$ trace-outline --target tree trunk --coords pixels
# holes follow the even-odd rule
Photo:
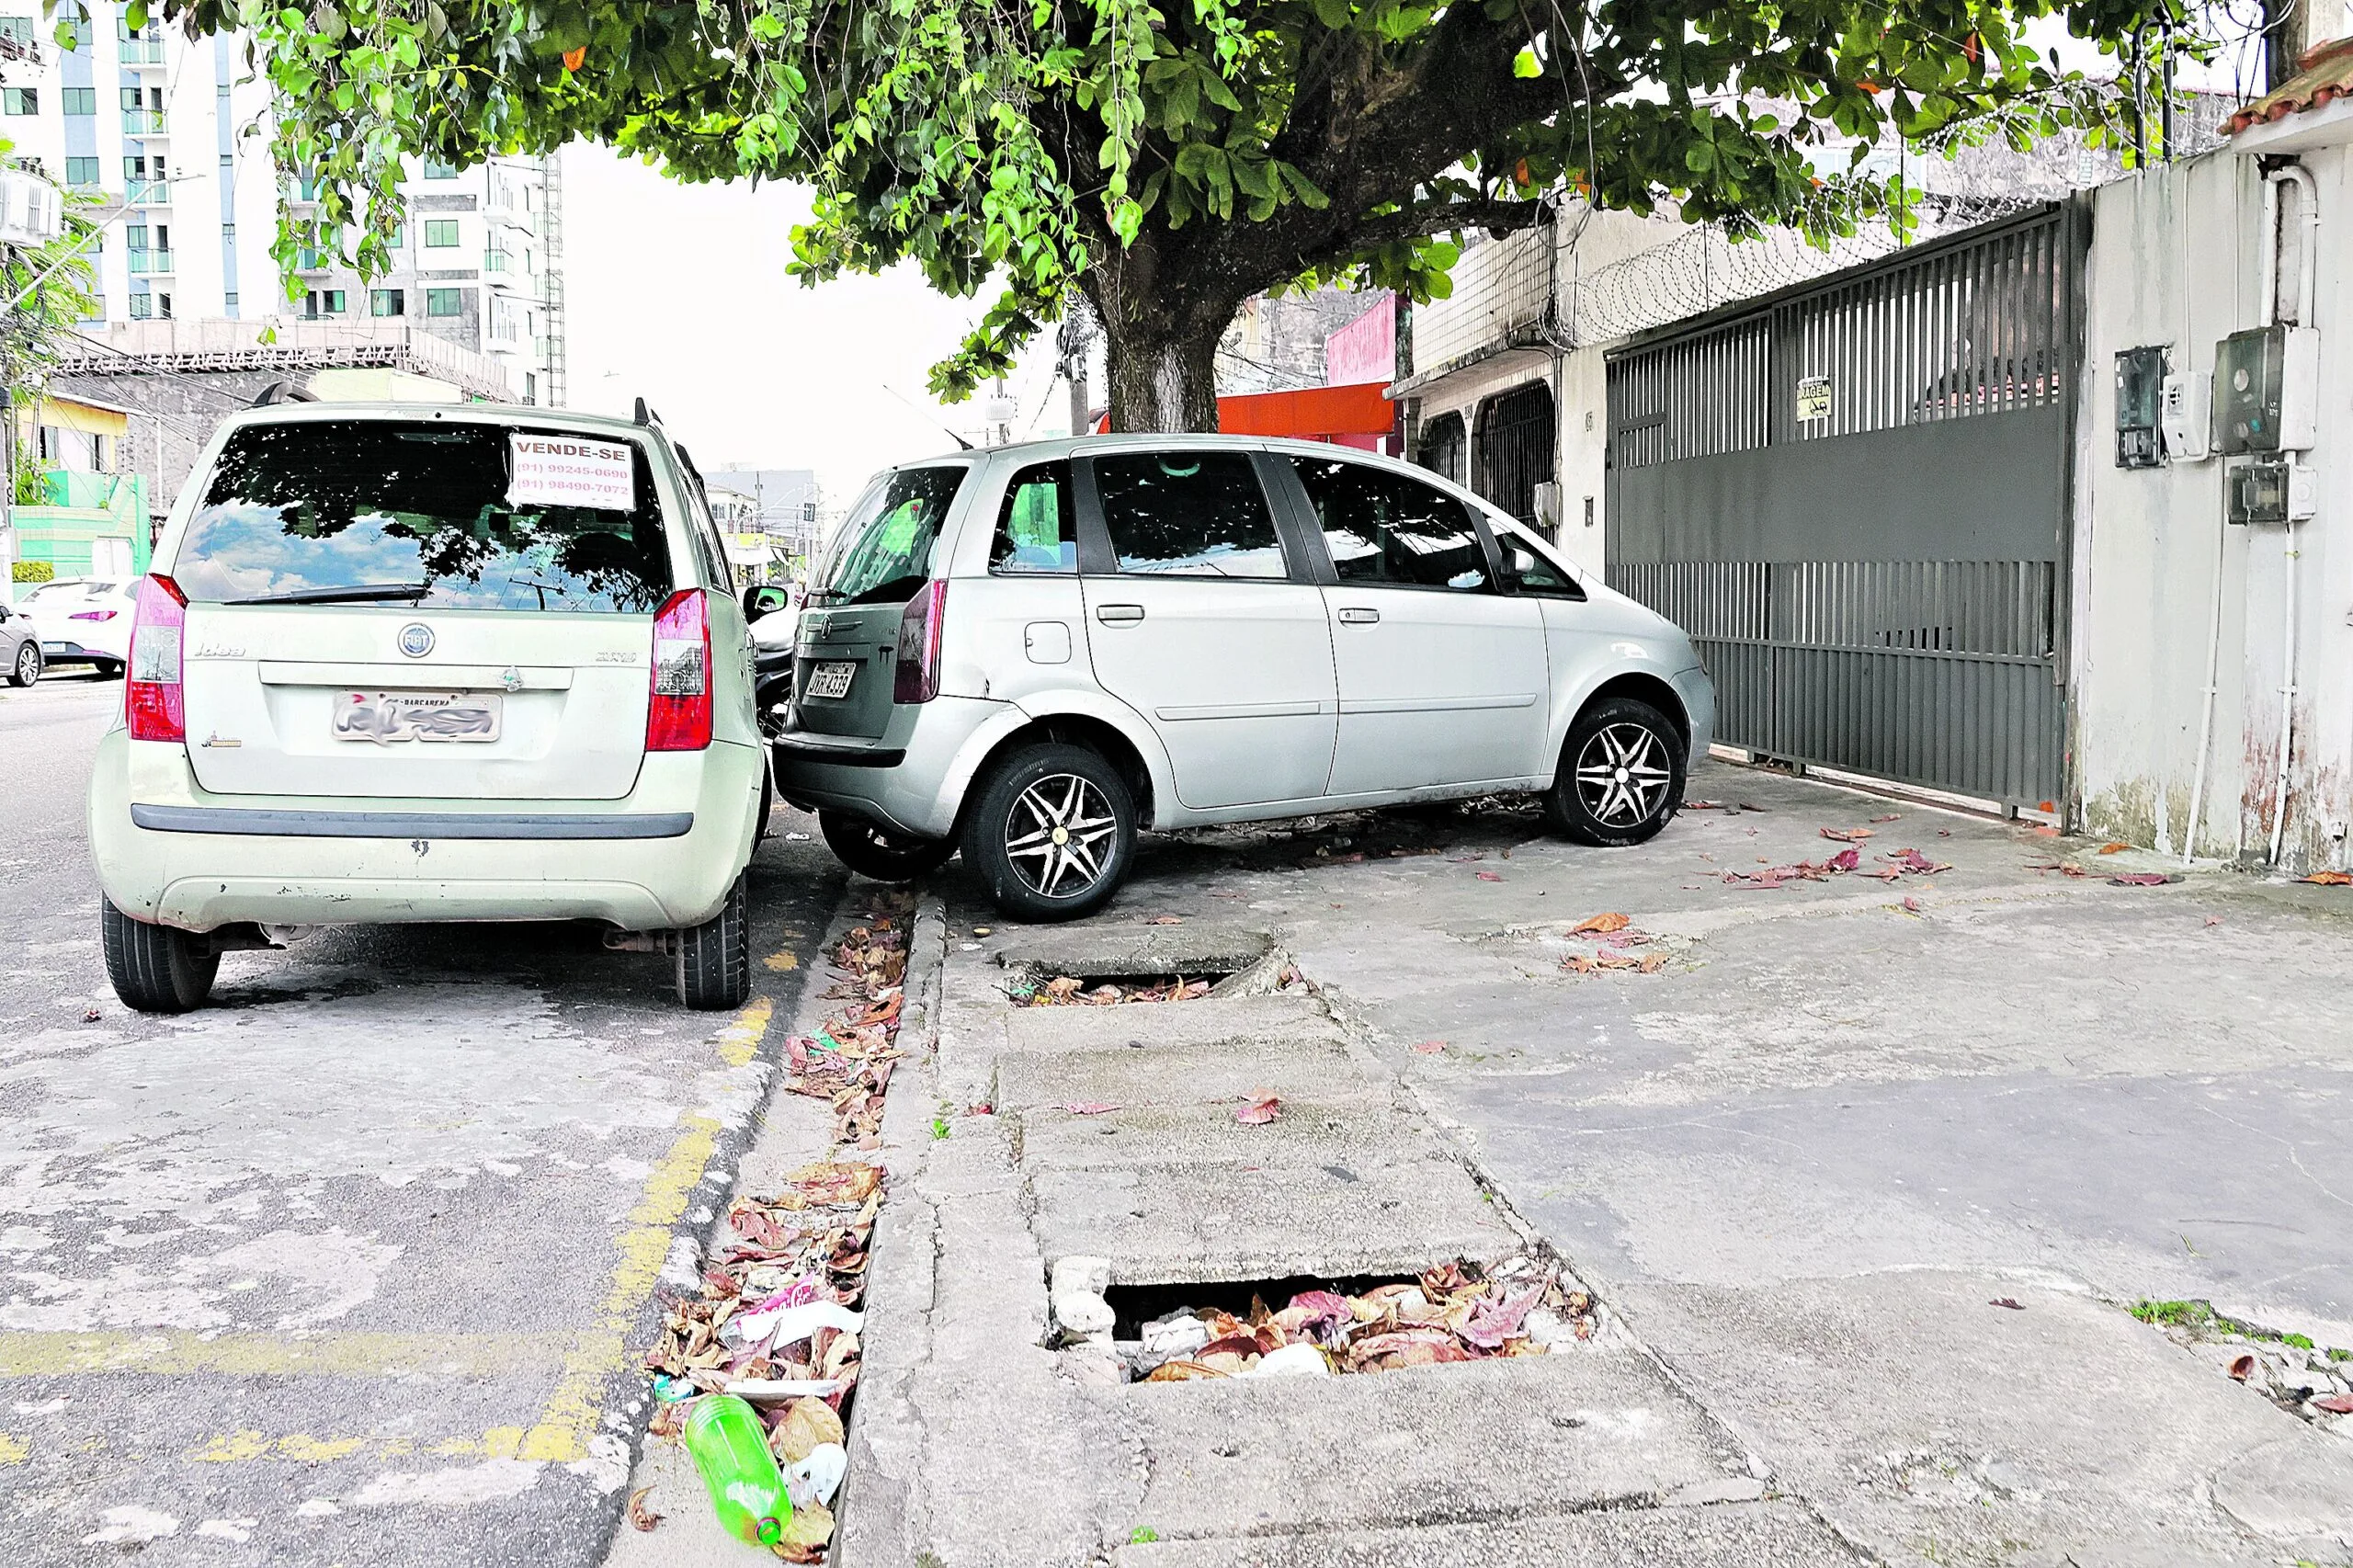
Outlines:
[[[1108,427],[1115,432],[1214,432],[1218,427],[1214,369],[1217,346],[1244,296],[1198,275],[1187,277],[1188,255],[1167,235],[1147,231],[1125,252],[1110,247],[1089,270],[1084,285],[1107,338]]]

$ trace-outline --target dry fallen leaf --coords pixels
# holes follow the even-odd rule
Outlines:
[[[1183,917],[1172,915],[1160,915],[1146,918],[1142,923],[1153,926],[1175,926],[1183,924]]]
[[[1875,824],[1881,824],[1899,820],[1901,813],[1890,813],[1872,817],[1870,821]]]
[[[2205,918],[2205,926],[2209,927],[2220,926],[2224,923],[2224,917],[2218,915],[2210,915]]]
[[[794,1401],[771,1434],[770,1446],[778,1460],[788,1464],[799,1463],[820,1445],[845,1445],[844,1428],[838,1415],[823,1400],[806,1395]]]
[[[2316,1408],[2331,1414],[2343,1415],[2353,1415],[2353,1395],[2342,1394],[2332,1394],[2314,1399],[2313,1403]]]
[[[88,1022],[99,1021],[102,1016],[100,1009],[93,1007],[86,1010],[84,1016],[84,1021]]]
[[[1236,1120],[1245,1125],[1263,1125],[1278,1119],[1281,1113],[1281,1101],[1279,1096],[1270,1093],[1261,1092],[1251,1098],[1234,1113]]]
[[[652,1531],[660,1522],[663,1517],[645,1506],[645,1499],[653,1488],[648,1486],[638,1489],[630,1495],[627,1507],[627,1516],[631,1526],[639,1531]]]
[[[1123,1108],[1119,1103],[1088,1101],[1076,1101],[1064,1104],[1062,1108],[1075,1116],[1091,1116],[1103,1114]]]
[[[2228,1368],[2228,1375],[2235,1381],[2245,1382],[2253,1375],[2256,1364],[2254,1355],[2243,1353],[2233,1359]]]
[[[1587,917],[1571,927],[1571,934],[1608,934],[1623,930],[1631,924],[1629,916],[1621,913],[1608,912]]]
[[[2024,1311],[2022,1304],[2014,1299],[2006,1297],[1992,1300],[1989,1304],[1995,1306],[2012,1310]]]
[[[2164,873],[2122,873],[2107,879],[2111,885],[2125,886],[2155,886],[2166,884],[2171,879]]]
[[[1667,960],[1666,955],[1654,953],[1643,957],[1636,966],[1639,972],[1645,973],[1654,973],[1664,967]]]
[[[2299,880],[2306,883],[2327,886],[2353,886],[2353,872],[2336,870],[2322,870]]]
[[[1917,898],[1907,896],[1903,900],[1903,905],[1905,910],[1912,913],[1919,913],[1923,907]]]
[[[1841,842],[1855,842],[1873,836],[1873,830],[1863,827],[1846,829],[1824,827],[1819,830],[1822,837]]]
[[[1447,1042],[1440,1040],[1426,1040],[1415,1043],[1411,1049],[1418,1053],[1433,1055],[1442,1053],[1447,1048]]]
[[[1504,880],[1499,873],[1487,870],[1480,870],[1474,874],[1478,880],[1489,882],[1499,882]]]
[[[2131,847],[2129,844],[2121,842],[2108,842],[2099,846],[2097,853],[2104,856],[2112,855],[2123,852]]]

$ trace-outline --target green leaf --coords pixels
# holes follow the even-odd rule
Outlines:
[[[1512,62],[1512,74],[1516,78],[1529,79],[1540,77],[1543,73],[1542,67],[1531,48],[1522,48]]]

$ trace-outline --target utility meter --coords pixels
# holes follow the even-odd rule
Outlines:
[[[2160,438],[2160,403],[2165,370],[2165,349],[2150,345],[2117,352],[2115,375],[2116,465],[2122,468],[2149,468],[2162,465],[2166,451]]]
[[[2214,392],[2220,450],[2224,454],[2306,450],[2315,443],[2317,432],[2318,333],[2313,329],[2277,324],[2235,333],[2217,345]]]
[[[2289,460],[2257,460],[2231,469],[2226,485],[2228,503],[2227,521],[2235,525],[2278,523],[2308,520],[2316,515],[2319,487],[2316,469]]]
[[[2159,418],[2165,451],[2176,461],[2200,461],[2211,454],[2212,373],[2190,369],[2167,374],[2163,381]]]

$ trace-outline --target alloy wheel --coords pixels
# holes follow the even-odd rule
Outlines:
[[[37,678],[40,667],[38,651],[28,642],[20,646],[17,661],[17,683],[20,686],[31,686]]]
[[[1641,724],[1617,722],[1594,733],[1581,750],[1575,767],[1575,785],[1581,803],[1595,821],[1610,827],[1629,827],[1649,820],[1662,806],[1673,778],[1665,748],[1655,733]]]
[[[1094,783],[1074,773],[1056,773],[1035,780],[1017,797],[1006,821],[1005,851],[1014,869],[1033,892],[1049,898],[1078,897],[1104,875],[1118,824],[1108,800]]]

